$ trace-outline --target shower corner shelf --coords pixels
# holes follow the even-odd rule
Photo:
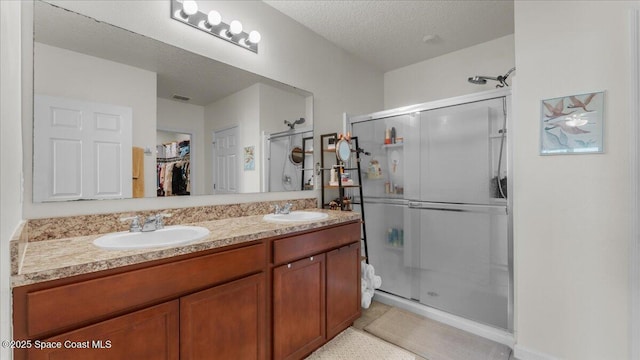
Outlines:
[[[358,189],[359,201],[351,201],[352,205],[360,205],[361,222],[361,231],[366,263],[369,263],[366,235],[364,206],[363,205],[363,198],[362,179],[360,163],[360,154],[361,150],[358,146],[358,137],[352,137],[350,142],[351,146],[350,158],[348,163],[355,161],[356,167],[349,166],[338,159],[335,148],[328,148],[329,139],[333,139],[333,144],[337,143],[338,137],[338,133],[332,133],[328,134],[324,134],[320,136],[321,154],[321,159],[320,168],[318,172],[321,182],[321,208],[329,208],[329,199],[327,199],[326,191],[331,190],[338,190],[338,197],[340,210],[345,210],[345,204],[343,200],[345,197],[345,190],[350,189]],[[357,171],[357,183],[350,185],[344,185],[339,180],[337,185],[330,185],[329,181],[325,181],[325,172],[330,171],[334,165],[341,166],[343,170],[350,171]],[[333,157],[327,154],[333,152]]]

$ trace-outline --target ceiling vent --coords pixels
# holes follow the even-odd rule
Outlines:
[[[189,97],[176,94],[172,94],[174,95],[172,97],[177,100],[184,101],[189,101],[190,99]]]

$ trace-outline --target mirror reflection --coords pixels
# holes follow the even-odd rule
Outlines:
[[[278,82],[46,3],[35,1],[34,13],[34,119],[33,170],[34,202],[180,196],[313,189],[313,101],[311,93]]]
[[[309,128],[298,128],[272,134],[266,139],[266,146],[271,156],[269,168],[269,176],[267,180],[269,191],[288,191],[301,189],[306,190],[313,190],[313,131]]]
[[[298,165],[302,163],[304,158],[303,155],[303,151],[301,147],[297,146],[295,146],[295,147],[291,149],[290,158],[291,162],[295,165]]]

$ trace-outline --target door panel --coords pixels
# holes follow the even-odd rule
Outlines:
[[[95,199],[132,198],[132,108],[40,95],[34,95],[34,202]]]
[[[175,300],[99,323],[43,340],[48,343],[61,343],[61,349],[39,349],[33,348],[28,351],[27,359],[38,360],[90,359],[99,360],[122,359],[142,359],[175,360],[179,359],[178,301]]]
[[[238,176],[239,167],[238,162],[238,128],[234,127],[225,130],[214,132],[214,147],[213,145],[214,152],[213,157],[214,161],[213,188],[213,193],[236,193],[239,191]]]
[[[236,154],[228,154],[226,162],[227,168],[226,166],[227,178],[227,191],[233,193],[238,192],[238,159]]]
[[[410,243],[406,233],[407,229],[404,223],[404,213],[407,205],[383,203],[365,199],[364,204],[366,217],[367,235],[367,243],[369,255],[369,263],[374,266],[377,275],[382,276],[382,284],[380,289],[406,298],[411,298],[412,280],[412,264],[405,259],[413,254]]]
[[[50,139],[51,158],[52,157],[50,170],[51,172],[50,176],[53,181],[52,188],[51,197],[56,198],[60,197],[65,198],[80,198],[82,195],[82,184],[83,180],[82,163],[82,144],[81,140],[69,139]]]
[[[361,294],[360,245],[357,243],[352,245],[343,247],[332,251],[326,254],[326,282],[327,286],[326,290],[327,306],[326,312],[327,318],[326,331],[327,329],[327,339],[332,338],[352,324],[354,320],[360,317],[361,313]]]
[[[402,115],[392,117],[370,121],[357,122],[352,125],[354,136],[358,137],[359,146],[366,151],[371,153],[370,157],[366,157],[368,163],[362,164],[363,180],[363,195],[367,197],[388,198],[402,198],[408,186],[412,189],[416,186],[418,179],[418,174],[414,172],[416,161],[417,152],[409,154],[406,150],[407,145],[411,145],[412,152],[417,144],[416,140],[419,134],[415,134],[417,122],[413,115]],[[391,129],[395,130],[396,142],[385,144],[386,135]],[[403,138],[401,143],[398,138]]]
[[[108,195],[115,196],[122,193],[121,171],[122,167],[121,161],[122,157],[122,153],[121,144],[108,142],[96,141],[94,145],[95,166],[96,194],[102,196]]]
[[[421,140],[420,148],[421,182],[420,201],[486,204],[490,203],[490,180],[493,175],[490,173],[493,165],[490,137],[493,129],[503,119],[501,98],[421,112],[420,126]]]
[[[180,299],[181,317],[180,321],[181,353],[181,359],[185,360],[190,359],[198,360],[211,359],[265,359],[265,283],[263,274],[258,274],[223,285],[218,286],[190,295]]]
[[[419,256],[415,273],[414,292],[421,303],[458,315],[505,329],[508,329],[508,280],[507,247],[502,245],[507,243],[507,229],[505,225],[507,219],[506,208],[496,206],[443,206],[439,204],[428,205],[422,208],[414,208],[415,204],[410,204],[410,216],[418,220],[420,234],[418,243],[414,244],[414,250]]]
[[[325,338],[325,255],[322,254],[280,266],[273,269],[273,351],[274,359],[298,359],[307,354],[322,344]]]

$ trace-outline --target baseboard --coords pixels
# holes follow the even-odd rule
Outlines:
[[[518,360],[559,360],[559,358],[554,357],[548,354],[547,354],[520,346],[519,344],[514,347],[514,357]]]
[[[513,349],[515,342],[514,335],[506,331],[479,323],[432,308],[400,297],[376,290],[374,300],[382,303],[404,309],[431,319],[488,339],[507,346]]]

